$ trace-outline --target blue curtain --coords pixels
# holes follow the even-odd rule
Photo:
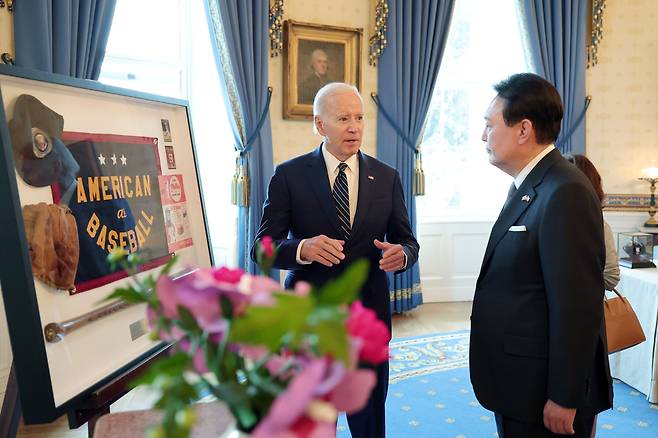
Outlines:
[[[17,66],[86,79],[98,79],[112,23],[116,0],[22,0],[14,2],[14,14],[15,62]]]
[[[425,121],[446,43],[455,0],[389,0],[388,44],[379,61],[378,72],[378,95],[381,106],[391,117],[396,126],[388,122],[380,110],[378,116],[377,136],[378,140],[377,155],[379,159],[397,169],[400,174],[412,229],[416,230],[416,208],[413,193],[413,181],[415,153],[403,140],[397,129],[413,144],[417,144]],[[422,303],[422,296],[418,263],[400,275],[389,274],[392,311],[398,313],[411,309]]]
[[[522,25],[525,31],[525,43],[536,73],[552,83],[556,87],[563,99],[565,111],[560,136],[555,145],[564,153],[585,153],[585,126],[584,113],[587,107],[586,102],[585,77],[586,71],[586,32],[589,15],[587,8],[589,2],[582,0],[519,0],[519,7]]]
[[[257,273],[257,266],[250,260],[249,251],[257,232],[262,215],[262,207],[267,195],[267,186],[273,173],[272,139],[270,120],[267,110],[268,99],[269,17],[269,0],[207,0],[206,4],[215,58],[219,72],[226,86],[226,101],[234,110],[231,119],[235,144],[238,150],[243,151],[244,162],[248,162],[250,183],[249,206],[239,208],[238,227],[238,266],[251,273]],[[255,139],[251,145],[247,146],[247,140],[255,135]],[[265,118],[259,130],[258,124],[264,114]]]

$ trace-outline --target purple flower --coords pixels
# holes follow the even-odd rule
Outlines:
[[[220,303],[220,297],[227,297],[233,306],[233,314],[237,315],[243,312],[247,307],[249,300],[248,296],[239,291],[238,283],[244,274],[242,271],[223,268],[217,270],[213,269],[200,269],[177,279],[173,280],[166,276],[161,276],[156,285],[156,292],[161,304],[164,316],[172,319],[178,317],[178,306],[180,305],[188,309],[202,329],[211,333],[223,333],[227,326],[227,321],[222,318]]]

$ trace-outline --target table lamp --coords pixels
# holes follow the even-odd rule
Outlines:
[[[648,212],[650,217],[644,224],[645,227],[658,227],[658,220],[654,217],[656,213],[656,205],[655,196],[656,182],[658,182],[658,168],[654,166],[647,168],[641,170],[644,176],[638,179],[643,180],[649,182],[650,186],[650,201],[649,208]]]

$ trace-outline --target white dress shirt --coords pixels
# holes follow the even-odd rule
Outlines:
[[[358,201],[359,175],[359,164],[358,155],[354,154],[343,162],[349,166],[345,169],[348,185],[350,220],[350,225],[353,225]],[[322,147],[322,153],[326,164],[327,174],[332,192],[334,184],[339,172],[339,166],[342,162],[330,153],[323,144]],[[297,247],[296,256],[297,263],[302,264],[311,264],[313,261],[305,261],[301,259],[301,250],[304,243],[307,239],[302,239]],[[404,252],[404,263],[402,269],[405,269],[407,265],[407,254]]]
[[[348,166],[345,170],[348,186],[350,221],[350,225],[353,225],[358,200],[359,166],[358,155],[354,154],[343,162]],[[328,151],[323,143],[322,148],[322,152],[325,163],[331,191],[333,192],[333,186],[338,175],[339,171],[339,166],[342,162]],[[297,247],[296,256],[297,263],[304,264],[310,264],[310,261],[303,261],[301,258],[301,252],[302,246],[307,239],[303,239]]]
[[[541,160],[545,156],[552,151],[556,147],[552,144],[548,146],[527,164],[515,178],[514,181],[515,187],[518,189],[528,175]]]

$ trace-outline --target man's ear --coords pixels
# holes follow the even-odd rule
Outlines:
[[[527,142],[531,139],[534,134],[534,127],[531,121],[527,119],[523,119],[520,123],[519,139],[519,144],[523,144]]]
[[[316,115],[315,117],[314,115],[314,123],[318,133],[319,134],[322,136],[326,135],[325,134],[323,126],[323,123],[320,117],[321,116]]]

